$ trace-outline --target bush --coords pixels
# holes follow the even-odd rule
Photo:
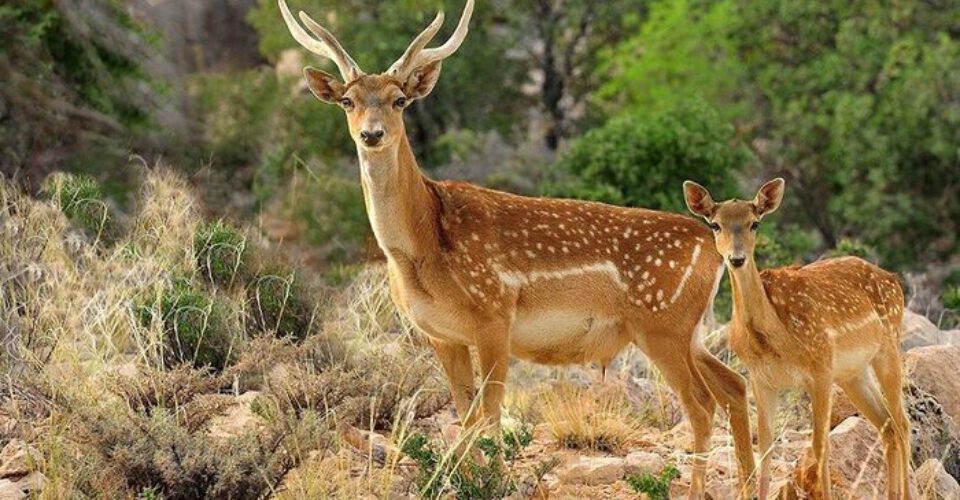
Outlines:
[[[548,194],[595,200],[623,206],[635,206],[686,213],[681,190],[682,183],[689,179],[711,187],[717,193],[736,191],[735,173],[753,160],[746,147],[736,144],[733,127],[723,121],[714,109],[701,103],[684,104],[672,110],[650,115],[634,114],[612,119],[599,128],[590,131],[574,143],[568,153],[561,158],[556,167],[560,183],[547,188]]]
[[[272,273],[263,273],[254,280],[247,289],[248,306],[250,311],[252,330],[259,332],[272,333],[281,337],[287,336],[302,340],[309,334],[314,320],[314,302],[299,276],[293,270],[280,269]]]
[[[646,494],[650,500],[669,500],[670,484],[673,479],[680,477],[680,472],[674,465],[669,465],[657,476],[647,473],[626,476],[625,480],[630,487],[639,494]]]
[[[525,426],[514,432],[504,432],[501,444],[488,437],[479,437],[471,444],[482,453],[482,458],[468,452],[461,459],[454,453],[444,454],[436,443],[431,443],[425,435],[417,434],[407,437],[402,446],[402,451],[420,466],[414,481],[422,498],[440,498],[450,494],[459,499],[505,498],[517,491],[518,482],[509,469],[522,450],[532,442],[532,431]],[[556,464],[545,463],[538,467],[537,474],[541,476]]]
[[[45,181],[43,187],[44,194],[52,200],[70,221],[95,242],[103,241],[112,243],[118,236],[118,232],[113,215],[106,202],[99,185],[96,180],[89,176],[65,174],[50,175]]]
[[[230,286],[235,282],[244,269],[248,256],[248,251],[245,237],[240,231],[220,220],[215,222],[202,224],[197,229],[194,236],[194,252],[198,269],[201,275],[213,283]]]
[[[827,256],[832,257],[853,256],[868,260],[875,262],[878,260],[878,253],[875,248],[856,239],[843,238],[839,241],[834,249],[828,251]]]
[[[233,326],[229,324],[227,306],[208,292],[185,278],[177,278],[163,290],[156,304],[142,306],[138,308],[138,315],[142,326],[147,326],[155,320],[160,321],[164,336],[164,363],[170,367],[189,362],[196,367],[209,367],[220,372],[235,359],[236,336],[233,332]]]

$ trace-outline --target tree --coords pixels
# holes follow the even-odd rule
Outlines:
[[[701,102],[684,103],[675,109],[651,114],[628,114],[611,120],[601,127],[589,131],[576,141],[556,165],[562,181],[548,189],[548,194],[596,200],[618,205],[686,212],[681,188],[683,182],[689,179],[711,187],[712,192],[733,195],[737,192],[735,174],[752,161],[752,156],[745,147],[737,143],[732,126],[723,121],[715,110]]]

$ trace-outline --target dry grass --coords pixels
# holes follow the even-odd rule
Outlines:
[[[541,413],[557,445],[562,448],[585,449],[608,452],[621,452],[637,437],[643,423],[632,410],[620,387],[604,386],[586,389],[582,389],[566,383],[558,383],[551,389],[541,393],[542,402]]]

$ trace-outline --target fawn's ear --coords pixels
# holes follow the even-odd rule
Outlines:
[[[333,76],[323,71],[310,67],[305,67],[304,73],[308,86],[311,91],[320,101],[331,104],[338,104],[345,91],[345,86]]]
[[[785,180],[779,177],[764,184],[759,190],[753,202],[755,212],[758,217],[762,217],[777,210],[782,201],[785,185]]]
[[[692,181],[684,181],[683,188],[685,201],[688,208],[693,214],[709,219],[714,215],[716,206],[709,193],[704,187]]]
[[[441,65],[442,61],[438,60],[427,64],[425,66],[418,68],[411,73],[404,85],[404,93],[408,99],[413,100],[423,98],[430,94],[438,80],[441,70]]]

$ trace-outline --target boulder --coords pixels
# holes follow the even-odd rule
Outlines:
[[[638,474],[646,474],[657,475],[663,470],[666,465],[664,459],[655,453],[641,451],[637,451],[628,454],[625,459],[624,466],[625,470],[625,474],[629,475]]]
[[[31,472],[36,465],[39,459],[39,455],[37,451],[19,439],[12,439],[0,452],[0,478],[19,478],[25,476]]]
[[[938,344],[942,343],[942,333],[937,326],[930,321],[927,317],[909,310],[905,310],[901,324],[903,332],[901,339],[901,348],[905,351],[918,347]]]
[[[922,498],[926,500],[951,500],[960,499],[960,485],[957,480],[947,473],[940,461],[936,459],[929,459],[922,464],[915,472],[916,482]]]
[[[875,428],[866,420],[856,417],[849,417],[829,433],[830,447],[829,465],[834,498],[879,498],[885,496],[886,486],[884,455],[884,446]],[[811,449],[797,469],[796,481],[804,491],[812,491],[815,466]]]
[[[960,346],[948,345],[933,345],[911,349],[904,355],[904,362],[907,376],[912,382],[935,398],[943,408],[956,422],[960,422],[960,377],[957,376],[960,365]]]
[[[909,384],[905,396],[905,401],[911,426],[911,437],[912,459],[913,463],[920,464],[931,458],[940,459],[947,472],[956,478],[960,478],[960,429],[953,419],[945,412],[939,402],[932,396],[913,384]]]
[[[27,494],[23,492],[18,484],[8,479],[0,479],[0,499],[9,500],[18,500],[27,498]]]
[[[650,422],[659,423],[661,428],[673,427],[683,419],[683,411],[678,397],[665,385],[658,384],[649,378],[631,377],[624,381],[624,387],[627,399],[634,411]]]
[[[600,457],[580,456],[574,458],[556,471],[557,475],[561,482],[568,484],[603,485],[614,483],[622,479],[625,473],[625,459],[618,457]]]
[[[859,411],[853,403],[839,387],[834,384],[832,398],[833,404],[831,414],[830,428],[833,429],[849,417],[859,415]]]

